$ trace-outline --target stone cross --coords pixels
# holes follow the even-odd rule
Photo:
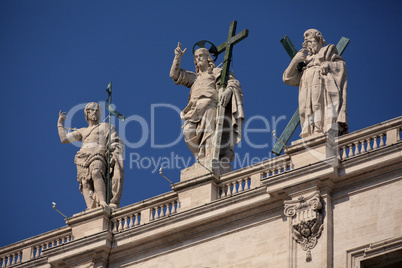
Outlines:
[[[278,142],[275,145],[272,150],[272,154],[273,153],[277,155],[280,155],[286,145],[290,139],[300,122],[299,109],[297,109],[283,132],[279,138]],[[288,36],[284,36],[280,41],[283,46],[290,57],[292,58],[296,55],[297,51],[293,44]],[[343,53],[350,41],[347,37],[342,37],[338,43],[336,47],[340,56]],[[303,64],[299,64],[297,67],[299,70],[304,67]]]
[[[225,42],[218,46],[217,50],[217,54],[225,52],[222,70],[221,75],[220,87],[219,92],[220,97],[226,89],[229,76],[229,69],[232,56],[233,46],[248,36],[248,30],[246,29],[236,35],[235,35],[237,23],[235,20],[231,22],[229,30],[228,38]],[[223,125],[224,121],[225,107],[218,103],[217,121],[215,131],[214,151],[213,162],[212,161],[214,171],[219,170],[219,165],[215,165],[219,162],[220,146],[222,137]]]

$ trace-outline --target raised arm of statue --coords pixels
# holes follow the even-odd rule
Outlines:
[[[60,109],[59,116],[57,126],[58,130],[59,138],[60,136],[61,143],[65,144],[70,143],[81,140],[82,138],[81,134],[77,131],[73,131],[73,132],[67,134],[63,125],[64,122],[66,117],[65,112],[61,112],[61,110]]]
[[[176,81],[179,77],[180,71],[180,65],[182,56],[184,55],[187,49],[186,47],[183,51],[182,49],[182,45],[179,41],[178,44],[178,45],[174,51],[175,56],[174,58],[170,72],[170,78],[171,78]]]
[[[287,84],[293,86],[298,86],[301,78],[301,73],[297,68],[298,64],[301,62],[305,62],[307,57],[307,49],[303,48],[293,57],[293,58],[287,69],[285,71],[283,75],[283,81]]]

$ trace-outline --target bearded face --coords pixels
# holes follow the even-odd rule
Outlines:
[[[318,53],[322,46],[321,44],[317,42],[318,41],[314,39],[312,40],[305,41],[305,46],[308,51],[308,53],[310,56]]]
[[[99,104],[95,103],[89,103],[85,108],[85,117],[87,121],[91,120],[97,123],[100,121],[100,113],[101,113]]]

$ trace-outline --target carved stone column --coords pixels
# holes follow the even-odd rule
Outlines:
[[[300,245],[303,250],[306,251],[306,261],[309,262],[312,260],[311,250],[315,247],[322,232],[323,228],[323,218],[321,210],[322,206],[321,197],[319,191],[315,191],[314,193],[308,196],[301,196],[296,200],[285,201],[284,213],[290,221],[290,232],[293,240]]]

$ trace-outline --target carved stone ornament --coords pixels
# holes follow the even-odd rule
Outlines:
[[[306,261],[309,262],[312,260],[311,251],[316,245],[321,234],[323,229],[323,219],[321,211],[322,205],[320,198],[319,192],[318,191],[306,198],[303,196],[299,197],[298,200],[285,201],[284,214],[292,220],[292,236],[295,241],[300,244],[302,249],[307,252],[306,255]]]

